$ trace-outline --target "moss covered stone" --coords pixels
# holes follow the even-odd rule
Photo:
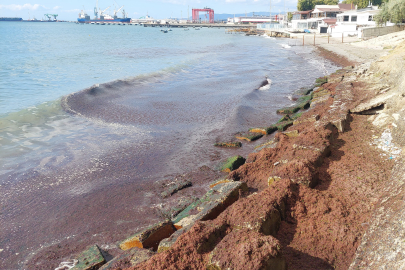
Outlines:
[[[286,121],[290,121],[291,119],[289,115],[287,114],[285,115],[279,120],[278,121],[277,123],[285,122]]]
[[[213,145],[217,147],[234,148],[239,148],[243,145],[242,144],[241,142],[218,142],[220,143],[216,143]]]
[[[328,82],[328,77],[324,76],[326,77],[321,77],[317,79],[316,79],[315,83],[315,87],[318,87]]]
[[[276,112],[279,114],[293,114],[299,111],[300,109],[300,108],[296,106],[293,106],[289,107],[285,107],[277,110]]]
[[[251,132],[247,132],[245,133],[239,133],[235,135],[235,138],[242,140],[250,141],[254,141],[262,137],[264,135],[260,133]]]
[[[230,172],[237,169],[245,163],[246,159],[240,156],[234,156],[232,157],[227,159],[225,163],[221,166],[220,170],[226,172]]]

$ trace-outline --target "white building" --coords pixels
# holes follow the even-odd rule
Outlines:
[[[352,35],[358,35],[361,39],[361,29],[371,27],[376,27],[376,24],[374,20],[374,16],[379,12],[378,6],[373,6],[371,5],[362,9],[358,9],[347,11],[337,15],[337,21],[335,26],[330,28],[330,34],[335,37],[345,36]]]
[[[147,15],[145,16],[144,16],[138,19],[131,19],[131,23],[155,23],[156,21],[155,19]]]
[[[286,16],[281,14],[282,15],[272,15],[271,18],[271,20],[269,16],[250,16],[240,17],[228,18],[227,23],[230,24],[258,24],[274,22],[282,22]]]
[[[350,4],[340,4],[336,5],[316,5],[313,11],[302,11],[293,13],[292,28],[299,29],[306,29],[323,32],[322,31],[321,27],[326,28],[330,25],[335,24],[337,15],[344,12],[349,10],[354,9],[354,6]]]

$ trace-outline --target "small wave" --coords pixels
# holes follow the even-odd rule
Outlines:
[[[280,45],[284,48],[291,48],[291,46],[287,44],[282,44]]]

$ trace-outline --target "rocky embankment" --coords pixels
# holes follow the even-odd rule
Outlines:
[[[405,217],[404,202],[405,193],[404,176],[405,167],[401,156],[405,129],[405,78],[402,72],[405,56],[405,44],[399,43],[394,47],[380,50],[385,54],[377,61],[360,63],[355,67],[349,66],[317,81],[317,87],[312,88],[299,99],[295,107],[280,109],[283,116],[278,123],[268,127],[255,127],[243,134],[237,134],[238,139],[250,141],[259,133],[265,141],[269,133],[276,131],[274,138],[264,143],[246,158],[233,157],[221,168],[229,173],[227,177],[213,181],[207,194],[187,207],[175,217],[137,233],[119,244],[123,252],[106,263],[103,256],[105,252],[94,246],[77,257],[75,269],[123,269],[381,269],[403,269],[405,262],[405,247],[403,221]],[[322,49],[320,53],[347,63],[349,61]],[[225,142],[218,146],[239,147],[239,143]]]

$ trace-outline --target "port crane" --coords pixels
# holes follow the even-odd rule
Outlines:
[[[117,13],[125,6],[121,6],[118,10],[114,10],[114,18],[118,17],[117,16]],[[126,16],[125,10],[122,11],[123,15],[123,18],[127,17]]]
[[[58,14],[44,14],[44,17],[45,15],[48,19],[48,21],[51,21],[51,18],[54,17],[55,22],[57,19]]]
[[[106,11],[112,6],[110,6],[108,7],[102,11],[101,10],[100,8],[100,16],[103,16],[105,11]]]

